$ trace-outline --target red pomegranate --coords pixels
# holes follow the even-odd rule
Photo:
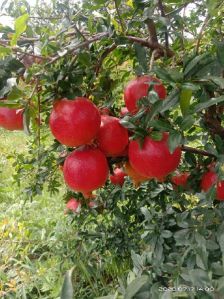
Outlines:
[[[128,134],[128,130],[121,125],[118,118],[106,115],[102,115],[101,118],[101,124],[100,129],[98,133],[97,138],[99,144],[99,148],[104,152],[106,156],[110,156],[113,157],[118,156],[122,153],[123,153],[125,149],[128,144],[129,138]]]
[[[178,166],[180,161],[181,155],[181,150],[178,146],[171,155],[168,145],[168,140],[169,134],[167,133],[163,133],[163,138],[159,141],[154,140],[150,137],[146,137],[143,143],[142,148],[136,140],[131,141],[129,145],[129,161],[131,165],[137,172],[143,176],[160,180],[175,170]]]
[[[4,107],[0,107],[0,127],[2,127],[5,129],[13,131],[14,130],[23,130],[23,115],[24,109],[17,109]]]
[[[205,192],[206,192],[217,182],[217,178],[218,178],[216,173],[212,171],[207,171],[209,172],[204,173],[201,180],[201,189]]]
[[[66,213],[69,210],[73,211],[71,212],[79,213],[81,208],[81,202],[75,199],[76,198],[72,198],[67,202],[66,207]]]
[[[217,183],[216,192],[216,198],[221,201],[223,201],[224,199],[224,181],[221,181]]]
[[[76,191],[82,192],[84,194],[88,194],[92,191],[104,185],[107,179],[108,175],[108,166],[106,158],[104,154],[98,149],[84,147],[75,150],[66,158],[64,163],[63,170],[64,178],[67,185],[72,189]]]
[[[89,144],[95,137],[100,127],[100,115],[98,110],[96,106],[90,101],[86,98],[78,97],[74,100],[63,99],[55,102],[53,109],[50,116],[50,128],[54,136],[59,142],[63,144],[71,147],[75,147],[86,144]]]
[[[216,199],[223,201],[224,199],[224,181],[218,181],[217,182],[218,178],[217,174],[213,171],[209,171],[203,174],[201,181],[201,189],[205,192],[207,192],[212,186],[216,184]]]
[[[183,173],[179,173],[173,176],[172,175],[171,181],[174,185],[175,186],[179,186],[186,187],[187,185],[187,181],[190,175],[190,173],[188,172],[181,172]]]
[[[128,107],[122,107],[120,111],[120,116],[124,116],[129,112],[127,108]]]
[[[123,186],[125,179],[126,173],[120,168],[115,168],[114,173],[113,175],[110,175],[110,180],[112,184],[117,185]]]
[[[133,114],[137,112],[138,111],[137,102],[139,99],[143,97],[148,95],[148,91],[150,87],[150,83],[154,82],[153,88],[156,93],[157,91],[158,97],[162,100],[166,98],[166,89],[163,85],[160,80],[154,77],[150,76],[141,76],[131,80],[125,88],[124,93],[124,100],[127,108],[129,112]]]

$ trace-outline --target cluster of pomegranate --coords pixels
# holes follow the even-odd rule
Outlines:
[[[109,174],[108,158],[112,158],[128,156],[128,162],[116,166],[109,178],[112,184],[123,186],[125,176],[129,176],[137,187],[141,182],[152,179],[164,180],[164,178],[178,167],[181,156],[181,150],[178,146],[173,153],[170,153],[168,146],[168,133],[163,133],[161,141],[155,141],[149,136],[145,138],[142,147],[138,140],[129,141],[129,131],[121,125],[119,118],[109,115],[110,111],[106,108],[99,110],[88,98],[78,97],[73,100],[62,99],[55,102],[50,117],[50,128],[53,135],[60,143],[69,147],[75,148],[66,158],[63,167],[64,180],[69,188],[75,191],[80,192],[87,198],[91,197],[92,191],[102,187],[107,181]],[[128,113],[135,114],[138,110],[138,100],[143,97],[148,95],[148,91],[150,87],[154,89],[162,101],[166,96],[166,90],[159,79],[149,76],[141,76],[129,82],[124,91],[124,99],[126,107],[122,108],[120,114],[122,116]]]

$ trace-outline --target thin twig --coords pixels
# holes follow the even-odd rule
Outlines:
[[[156,56],[157,49],[154,49],[152,52],[150,61],[149,70],[152,71],[155,59],[155,54]]]
[[[60,59],[61,58],[67,55],[72,53],[74,54],[80,49],[85,47],[94,42],[103,38],[110,35],[109,34],[108,32],[104,32],[102,33],[97,35],[85,41],[80,43],[72,48],[67,49],[67,51],[61,55],[59,57],[59,55],[55,57],[52,58],[51,61],[44,65],[46,66],[50,65],[54,63]]]
[[[98,75],[101,68],[104,60],[113,50],[117,48],[117,46],[114,42],[109,48],[108,46],[102,54],[95,68],[96,77]]]
[[[120,13],[118,5],[116,0],[114,0],[115,6],[116,11],[118,16],[119,22],[121,26],[122,32],[125,33],[125,27],[122,19]]]
[[[203,32],[208,23],[210,19],[210,16],[208,15],[207,14],[206,18],[205,18],[201,28],[198,34],[197,42],[196,47],[196,54],[198,54],[201,40],[203,35]]]

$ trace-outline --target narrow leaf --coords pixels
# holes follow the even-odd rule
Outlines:
[[[211,98],[211,99],[205,102],[197,104],[194,108],[194,113],[197,113],[201,111],[219,103],[224,102],[224,96],[222,96],[215,98]]]
[[[180,106],[182,114],[182,115],[186,115],[188,111],[190,106],[190,102],[192,95],[192,90],[183,88],[181,91],[180,96]]]
[[[149,279],[148,276],[144,275],[140,277],[135,279],[131,284],[129,284],[126,290],[125,296],[124,299],[133,299],[133,298],[138,292],[145,284],[149,283]]]
[[[73,292],[74,294],[73,289],[72,280],[72,276],[74,269],[74,267],[72,268],[66,272],[62,288],[60,299],[73,299]]]

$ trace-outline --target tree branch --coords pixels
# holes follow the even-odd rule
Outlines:
[[[114,42],[109,48],[108,46],[102,54],[99,60],[97,66],[96,64],[95,70],[96,76],[98,75],[101,68],[104,60],[113,50],[117,48],[117,46]]]
[[[208,23],[210,19],[210,17],[208,14],[206,18],[205,18],[201,28],[198,34],[198,37],[196,47],[196,54],[198,54],[201,40],[203,36],[203,32]]]
[[[117,0],[114,0],[115,6],[116,11],[118,16],[119,21],[123,34],[125,31],[125,27],[122,19],[120,13],[119,8],[117,2]]]
[[[126,36],[131,42],[135,42],[141,44],[141,45],[151,49],[152,50],[156,50],[157,48],[157,54],[155,58],[156,59],[157,59],[163,56],[167,55],[167,57],[172,57],[174,56],[174,52],[170,49],[169,48],[167,49],[157,42],[151,42],[150,40],[136,37],[132,36]]]
[[[188,146],[182,145],[181,150],[185,152],[189,152],[200,155],[211,157],[216,158],[216,156],[215,155],[204,150],[202,150],[194,148]]]

